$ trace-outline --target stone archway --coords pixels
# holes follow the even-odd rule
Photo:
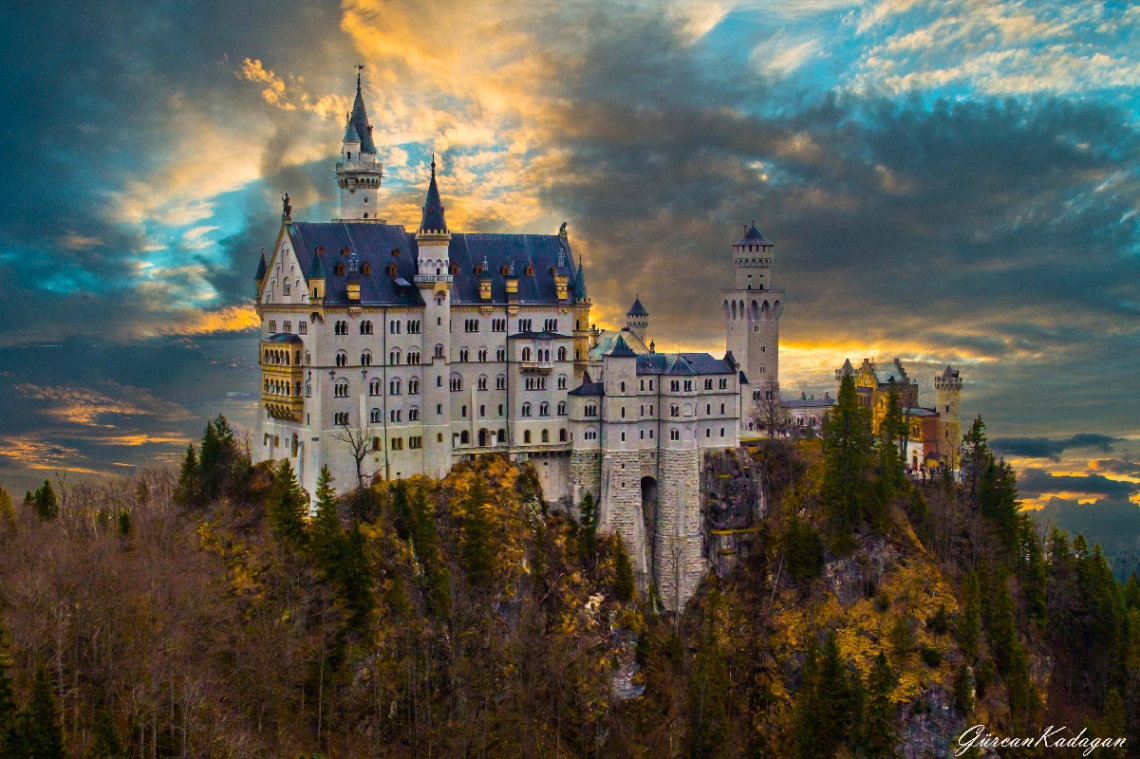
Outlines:
[[[650,569],[652,572],[657,521],[658,501],[658,482],[653,476],[646,476],[641,479],[642,515],[645,531],[646,551]]]

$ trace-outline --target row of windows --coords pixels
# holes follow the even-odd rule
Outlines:
[[[546,377],[539,376],[541,377],[527,377],[525,381],[525,386],[526,390],[546,390]]]
[[[383,423],[383,413],[379,408],[374,408],[370,410],[369,420],[371,424],[376,424]],[[402,410],[396,409],[389,410],[389,421],[393,423],[401,423],[403,420],[403,414]],[[408,412],[408,421],[411,422],[420,420],[420,411],[418,407],[412,407]]]
[[[407,334],[420,334],[422,327],[421,320],[414,319],[403,322],[396,320],[389,322],[389,334],[401,334],[406,329]],[[345,335],[349,334],[348,322],[344,320],[336,320],[334,324],[334,335]],[[359,323],[359,334],[364,335],[374,334],[374,323],[370,320],[364,320]],[[301,321],[299,325],[299,334],[307,334],[306,322]],[[275,323],[270,321],[270,333],[275,332]],[[289,322],[284,322],[286,333],[290,333]]]
[[[389,450],[394,451],[399,451],[404,450],[404,440],[401,436],[390,439]],[[408,438],[408,449],[422,449],[423,445],[423,440],[422,436],[412,436]],[[376,452],[381,450],[382,442],[381,437],[372,437],[372,451]]]
[[[467,348],[461,348],[458,353],[458,362],[465,363],[470,361],[470,350]],[[482,348],[477,351],[477,361],[485,363],[488,359],[488,352],[486,348]],[[506,348],[498,348],[496,351],[496,362],[506,362]],[[443,346],[437,346],[437,357],[442,357]]]
[[[550,415],[550,404],[546,402],[539,403],[539,416],[544,417]],[[531,417],[533,408],[531,403],[523,403],[521,410],[521,417]],[[564,417],[567,413],[567,405],[564,401],[557,404],[557,414]]]
[[[295,393],[290,382],[277,380],[265,380],[263,384],[263,392],[267,394],[281,395],[286,396],[295,395],[300,396],[302,392],[302,384],[299,380],[295,384]]]
[[[263,363],[277,365],[291,365],[291,356],[289,351],[285,350],[274,350],[266,349],[263,353]],[[295,363],[300,366],[301,360],[301,353],[298,349],[295,354]]]
[[[282,324],[282,332],[285,334],[292,334],[292,322],[286,319]],[[303,320],[298,322],[297,329],[298,334],[304,335],[307,334],[307,322]],[[277,334],[277,324],[275,320],[270,320],[268,324],[268,330],[269,334]]]

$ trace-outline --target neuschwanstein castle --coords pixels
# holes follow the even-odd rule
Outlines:
[[[586,273],[573,255],[565,223],[557,235],[458,233],[448,228],[434,163],[418,230],[387,223],[378,208],[382,175],[358,79],[355,103],[346,123],[336,175],[342,217],[328,222],[294,222],[286,195],[281,229],[268,260],[263,254],[256,273],[262,383],[260,433],[254,447],[257,460],[290,458],[304,489],[314,494],[318,472],[326,464],[342,489],[355,485],[358,476],[396,479],[419,474],[442,479],[456,462],[487,453],[532,461],[548,501],[573,507],[589,490],[599,504],[599,529],[621,531],[642,587],[652,579],[665,604],[673,609],[689,598],[704,571],[700,478],[702,453],[736,447],[755,398],[778,387],[778,326],[785,292],[771,286],[772,244],[752,225],[732,248],[736,285],[720,292],[727,334],[726,355],[660,352],[648,336],[649,315],[638,298],[621,329],[603,330],[591,325]]]

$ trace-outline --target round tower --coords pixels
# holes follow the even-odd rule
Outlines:
[[[377,199],[382,179],[382,166],[379,162],[361,90],[361,79],[358,72],[356,96],[352,111],[346,115],[345,133],[342,142],[341,159],[336,166],[337,182],[341,192],[340,218],[346,220],[376,220],[378,216]]]

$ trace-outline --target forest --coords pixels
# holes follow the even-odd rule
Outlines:
[[[1043,534],[1019,505],[1015,472],[989,450],[981,417],[963,437],[961,478],[915,483],[904,476],[904,424],[895,395],[878,430],[847,379],[819,440],[764,441],[750,453],[770,487],[769,509],[733,573],[710,573],[682,615],[665,614],[650,587],[639,592],[621,538],[598,530],[596,506],[588,495],[571,516],[548,508],[532,468],[494,456],[458,465],[444,481],[415,478],[346,489],[322,472],[314,515],[287,461],[251,464],[248,448],[222,416],[210,421],[178,471],[150,470],[131,478],[71,484],[58,478],[17,499],[0,489],[0,758],[315,757],[941,757],[955,754],[962,731],[979,724],[997,736],[1037,736],[1050,724],[1089,738],[1127,738],[1127,745],[1096,748],[1095,757],[1140,757],[1140,579],[1116,580],[1099,546],[1055,529]],[[1057,748],[999,749],[1001,756],[1054,756]]]

